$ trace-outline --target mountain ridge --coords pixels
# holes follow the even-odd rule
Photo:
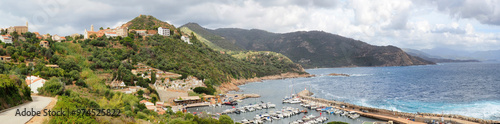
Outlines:
[[[415,56],[417,56],[423,59],[437,63],[441,63],[458,62],[480,62],[479,60],[471,59],[451,59],[445,58],[438,56],[431,55],[429,54],[418,50],[406,48],[403,48],[404,51],[410,55]]]
[[[191,28],[194,26],[199,26],[194,28],[201,29],[205,29],[204,32],[209,32],[213,35],[217,35],[226,40],[225,42],[233,43],[240,48],[248,50],[265,51],[271,51],[283,54],[288,57],[294,62],[301,64],[305,68],[338,67],[378,66],[404,66],[415,65],[436,64],[418,57],[414,57],[406,53],[401,49],[394,46],[374,46],[361,41],[348,38],[342,36],[321,31],[301,31],[285,33],[274,33],[258,29],[221,28],[212,30],[202,27],[196,24],[192,24],[188,26],[181,26]]]

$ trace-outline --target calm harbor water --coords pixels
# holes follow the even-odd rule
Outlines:
[[[261,94],[261,98],[246,99],[238,105],[245,105],[262,101],[267,102],[271,102],[277,105],[277,109],[281,109],[282,106],[290,106],[302,109],[299,105],[281,104],[281,99],[293,93],[297,93],[301,91],[305,88],[315,93],[315,97],[338,100],[365,106],[413,113],[420,112],[452,114],[457,114],[479,118],[496,120],[500,120],[500,63],[444,63],[444,64],[420,66],[388,67],[370,67],[309,69],[305,71],[318,76],[311,78],[301,78],[278,80],[269,80],[261,82],[252,83],[240,86],[241,91],[235,93],[256,93]],[[364,121],[377,121],[369,118],[361,118],[354,120],[344,117],[333,115],[326,115],[331,119],[327,121],[342,121],[350,123],[361,123]],[[257,114],[266,112],[264,110],[253,112],[238,115],[234,114],[229,114],[232,118],[238,121],[244,118],[251,120]],[[199,111],[220,112],[231,107],[226,106],[224,107],[204,107],[187,109],[192,112]],[[277,121],[272,123],[287,123],[301,118],[303,114],[281,121]],[[351,75],[350,77],[332,76],[327,75],[331,73],[342,73]],[[312,112],[314,116],[320,113]]]

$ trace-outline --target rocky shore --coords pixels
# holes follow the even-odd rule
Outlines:
[[[339,73],[332,73],[328,75],[331,76],[343,76],[348,77],[351,75]]]
[[[290,73],[281,73],[283,74],[268,76],[251,78],[249,79],[234,79],[229,83],[224,83],[219,86],[219,90],[224,93],[228,92],[229,91],[237,91],[239,90],[238,86],[241,85],[243,85],[252,82],[261,82],[264,80],[274,80],[290,78],[310,77],[314,77],[315,75],[308,74]]]

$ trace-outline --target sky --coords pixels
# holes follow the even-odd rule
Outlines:
[[[44,34],[70,35],[76,33],[83,34],[84,29],[90,29],[91,23],[96,27],[116,27],[140,15],[150,15],[178,27],[190,22],[195,22],[208,29],[227,28],[260,29],[278,33],[284,33],[296,31],[323,31],[363,41],[373,45],[391,45],[403,48],[423,49],[444,48],[458,50],[475,51],[496,50],[500,49],[500,0],[215,0],[211,1],[207,0],[106,0],[22,0],[0,0],[0,7],[0,28],[29,24],[29,31]]]

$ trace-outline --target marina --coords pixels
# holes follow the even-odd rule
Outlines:
[[[303,124],[306,122],[304,117],[311,116],[317,117],[314,119],[309,119],[307,124],[310,124],[322,122],[324,123],[334,121],[340,121],[352,124],[361,124],[364,122],[383,122],[381,120],[363,117],[359,117],[355,119],[352,119],[347,116],[343,116],[334,114],[330,114],[326,111],[319,111],[307,108],[302,106],[303,102],[301,99],[296,99],[291,103],[282,101],[285,96],[291,96],[291,87],[281,88],[282,90],[273,90],[273,87],[265,87],[260,89],[252,88],[246,88],[245,86],[260,84],[259,82],[239,86],[243,90],[236,92],[232,91],[228,94],[246,94],[259,93],[261,97],[255,98],[248,98],[238,102],[235,106],[226,105],[216,106],[218,105],[199,107],[187,108],[187,112],[194,113],[194,112],[198,113],[203,112],[216,115],[228,114],[235,122],[244,123],[261,123],[284,124],[294,123]],[[290,82],[285,82],[288,86]],[[288,97],[293,100],[294,98]],[[318,119],[322,120],[324,121],[319,121]]]

